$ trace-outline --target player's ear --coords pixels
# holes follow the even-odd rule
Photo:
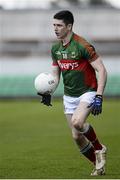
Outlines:
[[[71,30],[72,28],[72,24],[68,24],[67,26],[68,30]]]

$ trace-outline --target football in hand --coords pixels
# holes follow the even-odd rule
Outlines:
[[[34,81],[34,85],[37,92],[43,94],[52,94],[55,90],[57,86],[57,84],[55,80],[55,79],[52,74],[48,73],[39,73],[41,74],[37,75]]]

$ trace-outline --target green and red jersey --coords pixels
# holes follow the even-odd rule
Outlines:
[[[51,55],[52,53],[53,65],[55,66],[59,66],[59,67],[61,70],[63,78],[64,88],[64,94],[70,96],[74,97],[78,97],[84,93],[87,92],[92,91],[96,91],[97,89],[97,82],[95,70],[93,68],[90,63],[98,58],[98,56],[96,52],[94,47],[86,41],[86,40],[74,33],[73,33],[70,41],[67,45],[63,46],[62,42],[58,42],[58,43],[52,46]]]

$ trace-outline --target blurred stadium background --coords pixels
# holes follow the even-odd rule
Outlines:
[[[36,97],[36,93],[35,91],[33,82],[36,75],[43,71],[48,72],[50,71],[50,67],[51,61],[50,51],[52,43],[56,41],[56,38],[53,31],[52,22],[52,17],[58,10],[63,9],[68,9],[72,11],[75,17],[74,31],[80,34],[90,41],[96,48],[99,54],[101,55],[108,72],[108,80],[107,85],[105,91],[105,96],[113,97],[116,96],[120,96],[120,13],[119,4],[115,4],[116,0],[73,0],[75,1],[69,0],[43,0],[0,0],[0,98],[28,97]],[[62,80],[54,96],[61,96],[63,92]]]

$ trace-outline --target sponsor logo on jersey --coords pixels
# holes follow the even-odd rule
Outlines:
[[[71,62],[73,61],[69,62],[70,61],[67,62],[63,60],[59,60],[58,62],[59,66],[61,69],[62,70],[73,70],[79,66],[79,62],[77,61]]]
[[[64,59],[68,59],[68,56],[66,51],[56,51],[56,55],[59,57],[62,57]]]
[[[60,57],[64,59],[68,59],[68,53],[69,52],[63,51],[56,51],[55,55],[56,54],[60,59]],[[70,53],[72,54],[69,55],[72,59],[74,59],[76,58],[76,53],[74,51]]]

